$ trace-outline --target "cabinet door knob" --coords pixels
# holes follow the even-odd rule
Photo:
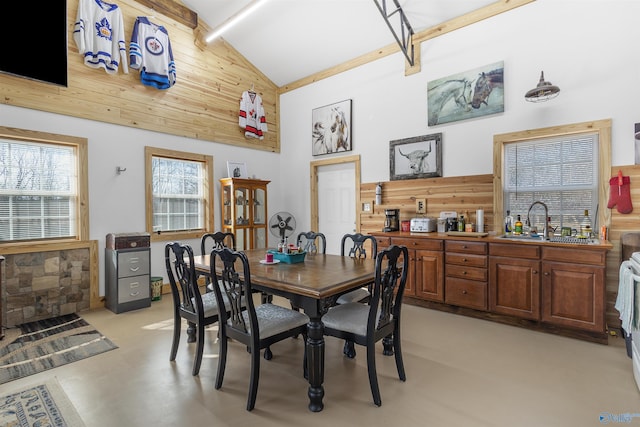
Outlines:
[[[546,276],[549,276],[550,275],[549,272],[542,273]]]
[[[467,259],[465,258],[463,258],[463,262],[467,262]]]
[[[466,275],[468,273],[465,271],[463,271],[463,275]]]
[[[538,274],[538,271],[536,270],[532,270],[532,274]]]
[[[467,294],[467,290],[463,290],[462,293],[463,294]]]

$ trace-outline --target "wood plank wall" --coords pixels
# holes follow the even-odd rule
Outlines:
[[[132,0],[121,0],[117,2],[123,13],[127,48],[137,16],[149,16],[152,22],[165,26],[169,34],[177,70],[177,83],[169,90],[159,90],[142,85],[137,70],[130,70],[128,74],[107,75],[104,70],[85,67],[73,39],[73,30],[77,12],[78,0],[67,0],[68,52],[68,87],[62,87],[0,73],[0,102],[10,105],[51,112],[98,121],[198,139],[275,152],[280,152],[277,99],[277,86],[222,39],[210,45],[204,45],[201,40],[208,30],[206,23],[201,22],[193,29]],[[239,100],[243,91],[251,89],[252,85],[263,100],[268,130],[263,140],[245,138],[243,130],[238,125]]]
[[[622,171],[624,176],[629,176],[631,184],[631,196],[632,204],[634,208],[632,212],[628,214],[620,214],[615,207],[611,210],[611,224],[609,230],[609,240],[613,245],[613,249],[608,253],[607,260],[606,296],[607,310],[607,322],[610,327],[620,328],[619,312],[615,308],[615,304],[619,281],[619,268],[622,261],[621,256],[621,235],[631,232],[636,233],[640,233],[640,165],[631,165],[620,167],[612,167],[611,177],[617,176],[618,170]],[[600,207],[606,209],[606,205]]]
[[[376,182],[361,184],[360,198],[362,203],[370,202],[373,207],[372,212],[359,212],[360,232],[365,233],[382,230],[385,218],[384,210],[390,208],[399,208],[401,220],[409,219],[418,216],[415,212],[415,198],[425,198],[427,202],[427,216],[438,217],[441,211],[455,211],[459,214],[468,211],[474,220],[476,209],[485,209],[485,231],[493,232],[493,175],[477,175],[475,176],[434,178],[383,182],[383,204],[379,206],[374,205]],[[620,237],[623,233],[634,232],[640,233],[640,165],[611,168],[611,177],[617,176],[618,170],[622,170],[623,174],[631,179],[631,197],[634,210],[629,214],[620,214],[615,207],[611,211],[611,223],[609,229],[609,241],[613,244],[613,248],[607,255],[606,288],[606,320],[610,330],[620,330],[619,312],[615,309],[619,279],[619,268],[622,261]],[[606,209],[608,198],[600,209]]]
[[[375,188],[378,182],[361,184],[361,191],[360,195],[362,203],[368,202],[372,204],[373,208],[372,212],[360,212],[360,229],[363,234],[373,231],[381,231],[384,225],[385,209],[400,209],[400,220],[407,220],[421,215],[415,213],[416,198],[426,198],[426,216],[439,217],[441,211],[455,211],[459,214],[466,214],[467,210],[475,223],[475,213],[477,209],[483,209],[485,217],[485,231],[493,231],[493,174],[483,175],[402,180],[383,182],[382,205],[378,206],[373,203],[375,199]]]

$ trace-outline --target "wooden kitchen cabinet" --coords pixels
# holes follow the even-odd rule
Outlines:
[[[487,310],[487,283],[488,279],[487,244],[483,242],[451,240],[446,240],[445,245],[445,302],[448,304],[482,310]]]
[[[3,265],[5,260],[4,256],[0,256],[0,299],[3,298],[4,292],[3,293],[4,271],[4,267]],[[4,314],[2,308],[3,304],[1,300],[0,301],[0,340],[4,338],[4,324],[3,320],[4,318]]]
[[[606,330],[605,317],[605,253],[577,249],[569,252],[553,248],[542,248],[542,306],[541,321],[555,325],[564,326],[602,333]]]
[[[432,301],[444,302],[444,268],[443,241],[434,239],[406,238],[394,238],[389,239],[391,244],[403,245],[407,247],[409,254],[409,269],[407,277],[407,282],[404,295]]]
[[[234,233],[236,242],[236,249],[242,250],[267,247],[268,236],[267,223],[267,186],[270,181],[239,178],[220,178],[221,188],[221,211],[222,231]]]
[[[514,244],[490,243],[489,269],[489,310],[492,312],[536,321],[540,319],[540,289],[541,285],[540,266],[540,246],[526,246]]]
[[[460,236],[450,236],[444,233],[423,233],[390,232],[386,233],[374,233],[380,248],[392,244],[406,245],[409,250],[410,259],[405,301],[410,304],[499,322],[515,326],[606,344],[608,339],[605,311],[606,254],[612,247],[607,241],[597,245],[561,244],[552,242],[514,241],[491,236],[481,239],[471,239]]]

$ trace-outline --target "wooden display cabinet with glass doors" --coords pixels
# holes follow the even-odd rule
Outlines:
[[[237,250],[244,250],[267,247],[267,186],[270,181],[240,178],[221,178],[221,211],[222,231],[231,232],[235,235]]]

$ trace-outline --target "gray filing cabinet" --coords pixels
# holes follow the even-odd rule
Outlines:
[[[150,283],[150,250],[148,233],[135,233],[133,234],[107,234],[107,247],[105,251],[106,307],[115,313],[119,313],[151,306]]]

